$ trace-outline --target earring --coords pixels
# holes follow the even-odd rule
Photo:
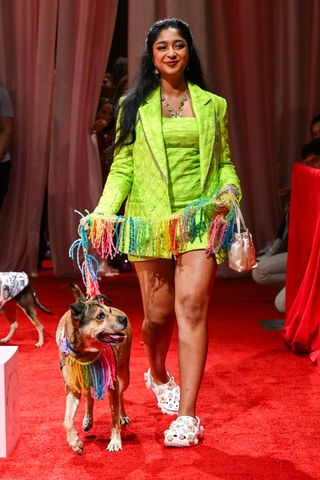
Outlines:
[[[157,67],[156,66],[154,71],[156,75],[159,75],[159,71]]]

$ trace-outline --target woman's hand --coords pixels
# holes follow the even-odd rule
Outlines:
[[[228,214],[230,209],[230,205],[229,205],[221,200],[222,199],[218,199],[214,201],[215,213],[217,214],[221,214],[224,216]]]
[[[233,200],[237,201],[237,195],[238,191],[236,187],[232,185],[227,185],[219,192],[219,196],[217,196],[214,200],[214,204],[216,213],[222,214],[224,216],[228,214],[232,206],[232,204]]]

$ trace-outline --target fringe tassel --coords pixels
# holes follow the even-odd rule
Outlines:
[[[104,398],[106,391],[110,388],[114,388],[114,382],[116,377],[115,372],[115,363],[112,348],[108,345],[103,351],[99,353],[95,360],[88,362],[83,362],[70,355],[66,355],[66,383],[71,389],[81,393],[81,392],[91,390],[91,394],[95,399],[100,400]]]
[[[89,242],[85,227],[85,226],[80,223],[78,229],[79,239],[75,240],[72,244],[69,249],[69,256],[73,261],[76,257],[78,267],[82,275],[82,279],[85,286],[87,294],[87,298],[92,298],[101,293],[99,288],[98,281],[98,276],[99,262],[94,256],[89,254]],[[77,211],[75,212],[81,215],[82,219],[87,218],[81,213]],[[83,260],[81,262],[81,256],[83,256]]]
[[[235,206],[239,203],[234,195],[222,190],[214,195],[212,199],[202,198],[189,204],[183,211],[177,214],[173,214],[165,218],[150,218],[128,217],[112,215],[105,216],[96,214],[82,215],[79,226],[79,239],[72,244],[69,251],[69,255],[72,259],[76,256],[78,266],[82,274],[83,281],[87,290],[87,296],[90,298],[100,294],[98,282],[98,262],[94,256],[89,253],[89,245],[98,252],[100,256],[112,258],[120,252],[128,253],[137,256],[159,256],[159,252],[164,250],[167,256],[174,255],[175,258],[187,242],[193,242],[198,236],[200,240],[204,234],[208,236],[208,244],[206,250],[207,255],[218,253],[221,249],[229,250],[232,236],[235,229]],[[215,212],[215,203],[217,199],[225,204],[230,211],[225,217]],[[82,264],[79,258],[83,257]]]

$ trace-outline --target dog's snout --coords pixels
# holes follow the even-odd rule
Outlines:
[[[123,315],[125,316],[120,316],[118,319],[119,325],[120,323],[123,327],[124,328],[126,327],[128,323],[128,319],[127,316]]]

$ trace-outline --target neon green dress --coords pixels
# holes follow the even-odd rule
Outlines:
[[[199,141],[199,131],[197,121],[195,117],[189,117],[171,118],[162,117],[162,132],[166,151],[168,166],[168,183],[170,200],[172,213],[175,213],[185,208],[191,202],[201,197],[200,170]]]
[[[162,133],[165,146],[168,168],[168,187],[172,214],[182,211],[187,205],[201,197],[200,163],[199,144],[199,130],[197,121],[195,117],[180,117],[176,118],[168,117],[162,117]],[[193,250],[206,249],[207,245],[207,232],[204,228],[193,241],[185,242],[183,248],[179,248],[179,253],[181,253]],[[142,261],[150,259],[150,257],[128,255],[129,261]]]
[[[199,129],[196,117],[183,117],[173,118],[162,117],[162,132],[165,145],[168,165],[168,175],[169,193],[172,213],[176,213],[183,210],[190,203],[198,199],[202,196],[201,189],[199,141]],[[200,249],[206,249],[208,241],[207,236],[207,230],[204,228],[194,240],[185,243],[183,248],[179,249],[180,253]]]

